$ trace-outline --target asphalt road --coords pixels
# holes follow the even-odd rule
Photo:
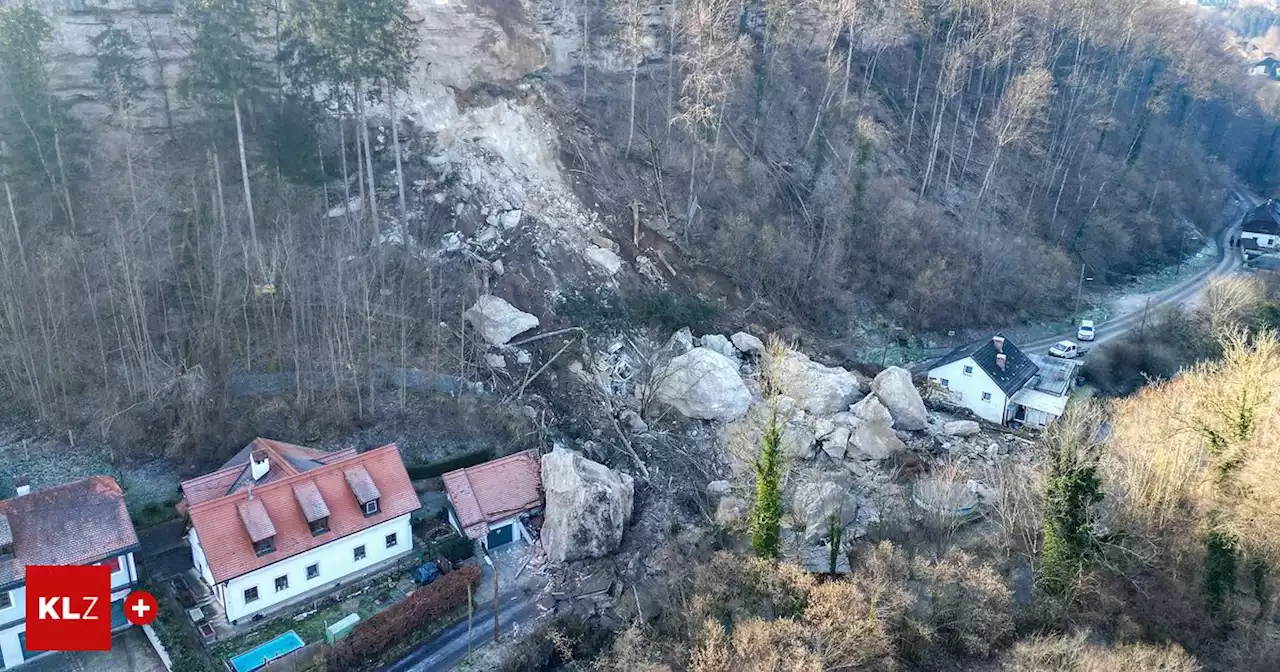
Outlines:
[[[432,640],[417,647],[396,663],[383,668],[380,672],[433,672],[452,669],[468,655],[468,619],[464,617],[442,631]],[[506,639],[517,635],[517,630],[536,616],[538,611],[533,597],[522,593],[503,598],[503,604],[500,614],[500,638]],[[493,641],[493,615],[492,602],[476,609],[473,619],[472,648],[478,650]]]
[[[1141,325],[1145,313],[1163,306],[1180,304],[1197,296],[1204,288],[1209,277],[1232,274],[1241,264],[1240,254],[1229,246],[1229,239],[1238,234],[1241,214],[1232,212],[1214,242],[1216,246],[1216,263],[1209,267],[1202,269],[1171,287],[1151,297],[1149,306],[1099,322],[1095,326],[1095,341],[1083,343],[1086,347],[1095,348],[1103,343],[1116,338]],[[1076,330],[1072,330],[1031,342],[1017,344],[1024,352],[1044,354],[1054,343],[1063,340],[1076,340]],[[1261,201],[1249,195],[1237,191],[1237,196],[1252,206]]]

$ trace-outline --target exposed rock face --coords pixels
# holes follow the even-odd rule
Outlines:
[[[475,305],[463,313],[466,319],[485,341],[493,345],[504,345],[518,335],[540,325],[536,316],[519,310],[503,299],[490,295],[480,296]]]
[[[718,334],[709,334],[701,337],[700,341],[700,345],[705,348],[712,350],[732,360],[736,359],[738,355],[738,351],[730,342],[728,338]]]
[[[883,460],[904,452],[906,448],[905,443],[899,439],[891,427],[881,423],[863,421],[853,430],[850,442],[850,453],[856,453],[859,458],[866,459]]]
[[[541,458],[541,471],[546,500],[541,542],[549,558],[555,562],[600,557],[616,551],[621,542],[624,528],[632,513],[634,490],[634,481],[629,475],[614,471],[573,451],[558,446],[551,452]]]
[[[805,354],[788,351],[773,363],[776,382],[787,395],[794,398],[805,411],[819,415],[826,415],[844,410],[863,395],[862,385],[855,374],[841,368],[827,367],[811,361]]]
[[[913,431],[925,429],[928,418],[927,411],[922,400],[911,379],[911,374],[906,370],[896,366],[887,368],[876,376],[871,385],[872,391],[888,409],[894,420],[894,426],[899,429]]]
[[[889,426],[894,425],[894,419],[888,408],[874,395],[869,395],[851,407],[852,414],[861,421],[883,424]]]
[[[655,395],[658,400],[673,407],[686,417],[711,420],[731,421],[742,417],[750,407],[751,396],[738,372],[737,362],[705,347],[698,347],[673,359],[657,373]]]
[[[946,436],[967,437],[974,436],[980,433],[980,426],[976,421],[966,420],[958,420],[945,423],[943,431]]]
[[[760,356],[764,354],[765,350],[765,344],[758,338],[745,332],[737,332],[731,336],[731,341],[735,348],[747,355]]]

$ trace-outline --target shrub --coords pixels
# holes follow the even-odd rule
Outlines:
[[[406,469],[412,481],[439,477],[448,472],[477,465],[488,461],[494,458],[493,452],[489,450],[481,450],[423,465],[408,466]]]
[[[382,651],[404,642],[421,629],[445,617],[467,601],[468,587],[479,583],[482,574],[477,566],[466,566],[442,577],[435,582],[414,592],[403,601],[359,623],[348,636],[334,646],[327,659],[330,672],[343,672],[362,668]]]
[[[1059,672],[1065,670],[1080,672],[1109,672],[1116,669],[1131,672],[1197,672],[1202,669],[1198,662],[1177,645],[1121,644],[1110,648],[1087,642],[1087,635],[1082,633],[1074,636],[1038,636],[1019,642],[1005,659],[1001,668],[1007,672]]]

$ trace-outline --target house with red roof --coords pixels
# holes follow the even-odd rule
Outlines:
[[[28,651],[26,647],[25,578],[28,565],[106,565],[111,567],[111,622],[113,631],[130,627],[124,616],[123,602],[139,579],[133,553],[139,548],[138,539],[127,510],[122,489],[111,476],[94,476],[86,479],[34,491],[25,484],[18,485],[15,497],[0,501],[0,661],[5,669],[19,665],[47,652]]]
[[[195,570],[211,590],[226,619],[234,624],[315,596],[351,580],[375,573],[404,559],[414,550],[409,516],[421,506],[395,444],[360,452],[353,449],[330,452],[258,438],[216,471],[180,484],[192,526],[188,532]]]
[[[518,540],[532,543],[533,537],[525,523],[544,504],[539,457],[535,451],[528,450],[474,466],[446,473],[442,478],[451,508],[449,515],[450,523],[461,533],[473,540],[479,540],[486,549],[493,549]]]

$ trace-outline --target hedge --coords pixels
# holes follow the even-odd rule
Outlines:
[[[350,634],[332,647],[327,660],[329,672],[344,672],[361,669],[383,651],[404,642],[421,629],[439,620],[467,602],[468,585],[475,587],[481,579],[481,571],[477,566],[469,565],[441,577],[431,584],[415,591],[403,601],[357,624]]]
[[[444,460],[423,465],[413,465],[406,468],[411,480],[419,480],[439,477],[446,473],[459,469],[475,466],[493,459],[493,452],[489,450],[475,451]]]

